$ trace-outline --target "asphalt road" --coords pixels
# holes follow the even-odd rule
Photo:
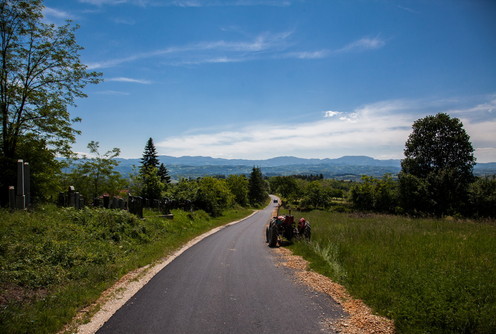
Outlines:
[[[296,282],[289,269],[282,266],[276,266],[278,259],[273,249],[269,248],[265,242],[265,225],[271,217],[275,203],[244,221],[226,228],[208,237],[182,254],[161,271],[105,323],[98,333],[182,333],[186,334],[207,333],[321,333],[325,327],[322,322],[326,319],[335,319],[343,314],[340,308],[330,297],[315,292]]]

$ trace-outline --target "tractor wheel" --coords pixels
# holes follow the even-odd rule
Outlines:
[[[268,231],[269,243],[268,247],[276,247],[278,239],[277,226],[274,224],[270,225]]]
[[[269,231],[269,227],[267,226],[265,231],[266,233],[266,243],[268,243],[270,239],[269,236],[270,232]]]

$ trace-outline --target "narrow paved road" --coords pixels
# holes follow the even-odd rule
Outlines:
[[[272,214],[275,204],[271,205],[240,223],[228,227],[215,234],[208,237],[185,252],[161,271],[133,297],[100,329],[97,333],[182,333],[187,334],[206,333],[323,333],[323,320],[334,319],[343,315],[340,307],[329,297],[315,292],[295,282],[289,269],[276,265],[278,261],[274,250],[269,248],[265,242],[264,227]]]

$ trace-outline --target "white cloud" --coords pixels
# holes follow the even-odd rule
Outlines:
[[[105,79],[105,81],[119,82],[130,83],[147,84],[151,84],[152,82],[148,80],[138,79],[129,78],[125,77],[115,77],[117,78],[113,78]]]
[[[44,7],[43,12],[44,19],[48,21],[56,20],[72,20],[76,18],[75,16],[65,11],[49,7]]]
[[[324,111],[324,119],[312,122],[293,124],[288,123],[271,126],[264,124],[237,126],[237,131],[228,131],[196,130],[196,132],[163,139],[156,144],[159,150],[173,156],[194,155],[209,155],[214,157],[235,158],[268,158],[279,155],[292,155],[300,157],[315,158],[337,157],[345,155],[365,155],[381,158],[402,158],[404,145],[411,132],[413,122],[428,115],[447,110],[439,100],[398,100],[384,101],[363,105],[350,112]],[[464,121],[466,131],[470,134],[478,162],[496,161],[496,120],[481,121],[466,119]]]
[[[358,51],[362,51],[371,50],[382,48],[386,44],[385,40],[384,40],[380,38],[377,37],[373,38],[363,38],[359,40],[353,42],[347,45],[342,48],[335,51],[335,53],[360,52]]]
[[[342,114],[342,112],[334,111],[328,110],[330,111],[324,111],[324,116],[325,118],[329,118]]]

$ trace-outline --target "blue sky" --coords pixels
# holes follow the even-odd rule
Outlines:
[[[122,158],[141,157],[147,138],[153,137],[159,154],[175,156],[196,155],[230,158],[262,159],[284,155],[312,158],[335,158],[346,155],[366,155],[381,159],[403,157],[404,146],[414,120],[443,111],[461,119],[472,141],[478,162],[496,161],[496,0],[162,0],[45,0],[45,20],[59,25],[69,18],[81,26],[77,33],[78,43],[84,47],[81,58],[90,69],[103,72],[105,82],[85,88],[89,98],[78,100],[71,113],[84,119],[75,126],[82,131],[73,150],[84,153],[90,140],[100,141],[102,151],[119,146]]]

